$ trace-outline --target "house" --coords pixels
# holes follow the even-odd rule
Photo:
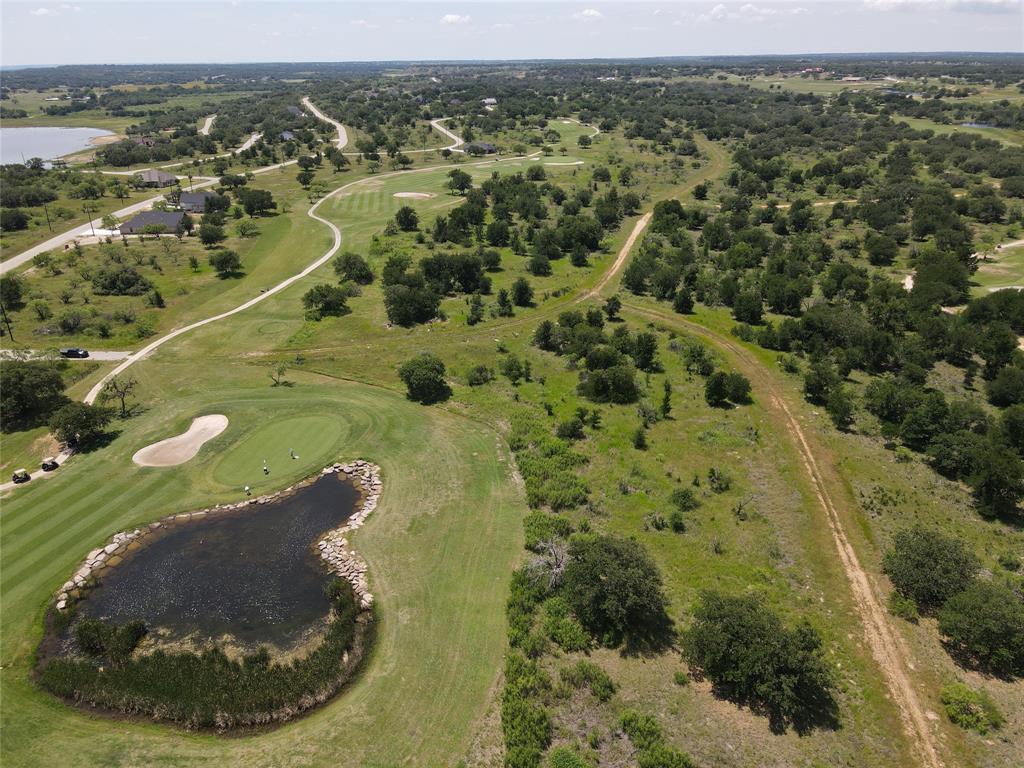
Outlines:
[[[152,187],[166,187],[177,183],[177,178],[173,175],[159,170],[149,169],[136,174],[135,177],[141,180],[142,185]]]
[[[493,106],[497,104],[497,98],[489,97],[482,100],[483,105],[488,106]]]
[[[291,131],[286,130],[280,133],[280,138],[285,141],[290,141],[295,139],[295,134]]]
[[[302,110],[295,106],[288,106],[287,111],[294,117],[305,117],[305,114]]]
[[[206,208],[206,202],[208,198],[215,197],[215,193],[205,191],[203,192],[184,192],[180,195],[179,204],[180,210],[190,213],[204,213]]]
[[[483,142],[474,142],[467,144],[466,151],[472,154],[493,154],[497,152],[497,147],[491,143]]]
[[[155,146],[156,142],[155,138],[142,136],[140,137],[133,137],[131,140],[134,144],[151,148],[151,147]]]
[[[128,221],[120,225],[119,231],[122,235],[133,234],[144,234],[156,231],[161,227],[163,232],[170,233],[176,233],[185,227],[185,213],[180,211],[163,211],[152,210],[141,212]]]

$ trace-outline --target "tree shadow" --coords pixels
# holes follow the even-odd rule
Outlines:
[[[102,433],[84,442],[79,442],[73,446],[76,453],[90,453],[107,447],[115,441],[122,433],[120,429],[113,429]]]
[[[677,639],[677,634],[674,624],[666,611],[661,614],[650,618],[644,625],[632,628],[621,637],[621,646],[620,654],[624,657],[638,657],[645,658],[661,654],[675,647]]]
[[[801,737],[806,736],[815,730],[839,730],[841,726],[838,703],[829,690],[816,686],[805,686],[800,693],[801,700],[798,707],[790,711],[784,711],[771,703],[743,695],[727,684],[712,683],[712,692],[717,698],[731,702],[738,706],[747,708],[750,712],[768,719],[769,728],[773,734],[782,735],[791,727]],[[698,679],[703,679],[703,675],[691,671],[691,675]]]

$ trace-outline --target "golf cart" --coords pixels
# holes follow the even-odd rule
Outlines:
[[[42,460],[41,465],[41,469],[45,472],[49,472],[55,470],[59,467],[57,460],[53,457],[47,457]]]
[[[31,477],[26,469],[21,468],[15,470],[12,476],[12,483],[19,484],[30,481]]]

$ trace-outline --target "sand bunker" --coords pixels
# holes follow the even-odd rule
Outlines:
[[[393,195],[396,198],[427,199],[434,197],[435,195],[431,193],[413,192],[398,192]]]
[[[544,162],[544,165],[551,166],[576,166],[583,165],[585,161],[579,160],[571,162]]]
[[[133,457],[133,462],[141,466],[154,467],[162,467],[179,465],[193,458],[204,444],[224,431],[228,425],[228,417],[218,414],[195,417],[187,432],[152,444],[136,452]]]

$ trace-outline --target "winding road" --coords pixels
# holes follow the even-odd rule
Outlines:
[[[215,119],[217,116],[216,114],[205,117],[204,125],[197,131],[201,135],[209,135],[211,129]]]
[[[341,123],[329,117],[318,109],[312,102],[310,98],[307,96],[302,99],[302,102],[312,113],[316,117],[320,120],[334,126],[337,132],[337,138],[334,144],[338,150],[343,149],[348,143],[348,135],[345,126]]]

